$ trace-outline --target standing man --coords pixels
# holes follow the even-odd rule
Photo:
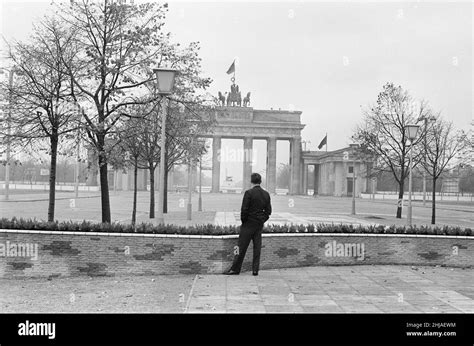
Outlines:
[[[242,264],[249,244],[251,239],[253,242],[253,259],[252,268],[254,276],[258,275],[262,238],[262,231],[264,223],[268,220],[272,211],[270,197],[269,193],[260,187],[261,181],[261,176],[257,173],[251,173],[251,188],[245,192],[243,199],[241,210],[241,219],[242,223],[239,236],[238,245],[238,254],[234,259],[233,264],[229,271],[223,273],[229,275],[237,275],[240,273]]]

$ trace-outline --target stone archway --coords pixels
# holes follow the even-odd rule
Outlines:
[[[210,133],[200,133],[199,136],[213,138],[212,149],[212,192],[220,192],[220,157],[222,138],[244,139],[244,153],[252,152],[254,139],[266,139],[267,145],[266,176],[267,190],[275,194],[276,184],[276,170],[277,140],[288,140],[290,144],[290,171],[291,181],[289,194],[298,194],[302,193],[301,148],[301,132],[305,125],[301,123],[301,111],[272,110],[256,110],[250,107],[224,107],[217,108],[214,114],[216,124]],[[243,161],[243,190],[247,189],[250,184],[251,164],[252,160],[251,155],[246,154]]]

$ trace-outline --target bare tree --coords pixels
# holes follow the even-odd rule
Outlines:
[[[443,120],[438,113],[435,122],[430,123],[427,129],[426,139],[423,143],[426,162],[422,162],[424,168],[432,179],[432,212],[431,223],[435,225],[436,217],[436,184],[437,180],[445,170],[450,162],[458,153],[463,146],[463,138],[459,134],[455,134],[454,132],[452,123]]]
[[[396,217],[401,219],[402,211],[402,202],[404,193],[405,181],[409,173],[409,158],[408,154],[409,148],[408,144],[409,140],[406,134],[406,126],[415,123],[424,116],[428,116],[430,111],[427,106],[426,102],[416,103],[412,97],[404,90],[400,86],[396,87],[391,82],[384,85],[383,90],[378,96],[376,104],[364,111],[364,123],[357,128],[353,137],[363,147],[368,151],[374,154],[377,158],[373,170],[380,172],[391,172],[398,185],[398,201]],[[413,153],[413,168],[423,159],[421,151]],[[413,144],[415,148],[423,138],[425,130],[421,130]]]
[[[460,162],[464,165],[468,165],[474,168],[474,119],[471,123],[471,127],[468,131],[462,130],[459,136],[462,143],[462,147],[460,150],[458,157]]]
[[[107,171],[108,161],[106,146],[108,137],[127,112],[125,108],[130,105],[156,102],[157,98],[147,99],[139,96],[147,93],[146,86],[156,78],[151,71],[152,67],[164,66],[179,69],[183,56],[191,57],[188,65],[198,65],[197,44],[191,43],[187,49],[181,49],[178,44],[170,44],[170,34],[162,31],[168,4],[149,3],[135,4],[110,0],[94,1],[72,1],[70,6],[62,5],[59,15],[77,34],[74,40],[76,55],[73,63],[66,63],[75,87],[83,93],[88,102],[94,105],[95,113],[83,114],[86,121],[88,138],[97,150],[100,176],[102,212],[102,222],[111,222]],[[186,84],[179,79],[190,77],[185,74],[178,77],[177,86]],[[211,80],[195,77],[205,86]]]
[[[190,136],[191,128],[196,127],[193,131],[198,131],[205,132],[208,128],[211,121],[203,118],[202,115],[207,108],[203,105],[194,102],[179,101],[175,101],[170,104],[167,114],[166,149],[166,155],[165,170],[167,174],[173,164],[183,162],[181,161],[189,156],[187,154],[191,149],[196,150],[196,143],[192,144]],[[137,163],[139,168],[148,170],[150,178],[150,201],[149,218],[155,218],[155,170],[160,162],[161,150],[161,117],[163,113],[161,110],[162,102],[139,106],[135,106],[135,114],[142,117],[142,125],[136,138],[141,144],[141,149]],[[165,184],[164,192],[166,197],[167,188]]]
[[[161,31],[162,19],[165,8],[157,4],[132,5],[106,0],[99,2],[84,1],[72,1],[70,6],[62,5],[59,14],[64,21],[77,34],[72,41],[75,46],[76,54],[73,61],[65,63],[74,85],[96,109],[94,113],[83,113],[87,126],[86,131],[90,141],[97,151],[100,179],[102,214],[102,222],[111,222],[108,176],[107,138],[122,115],[122,110],[125,106],[137,103],[134,93],[138,92],[138,88],[151,80],[151,74],[144,72],[152,64],[158,60],[160,48],[165,44],[158,42],[162,37],[164,42],[166,37]],[[157,44],[155,49],[146,49]]]
[[[59,22],[51,18],[47,18],[35,26],[29,43],[16,42],[10,47],[9,56],[16,68],[18,77],[14,82],[9,85],[12,105],[15,110],[11,123],[14,130],[11,137],[25,145],[46,140],[49,142],[50,167],[49,180],[49,192],[48,221],[54,221],[56,172],[58,149],[61,136],[77,129],[77,120],[79,112],[71,95],[71,80],[64,64],[71,49],[70,45],[63,45],[61,50],[65,53],[62,60],[59,56],[58,40],[67,39],[68,33]]]
[[[117,131],[120,142],[116,149],[118,156],[122,158],[123,166],[133,166],[133,198],[132,217],[131,222],[134,227],[136,223],[137,201],[137,181],[140,157],[143,150],[142,140],[140,136],[145,125],[141,119],[131,118],[127,121],[122,123]]]
[[[161,140],[161,112],[157,111],[160,109],[159,104],[149,105],[147,110],[146,106],[142,106],[141,112],[145,112],[151,116],[144,122],[145,126],[142,126],[140,133],[137,134],[137,138],[142,144],[142,149],[139,156],[139,161],[137,161],[138,167],[144,169],[148,169],[150,182],[150,201],[149,218],[155,218],[155,171],[157,166],[160,161],[160,156],[161,150],[160,146]]]
[[[167,131],[165,163],[166,170],[165,179],[165,188],[164,195],[163,212],[167,213],[167,195],[168,175],[174,164],[186,164],[189,151],[192,145],[194,158],[197,159],[207,151],[206,143],[200,140],[191,142],[190,131],[192,130],[198,133],[207,133],[212,131],[212,128],[215,123],[215,119],[213,116],[216,104],[215,100],[206,100],[201,97],[191,95],[186,102],[178,103],[174,103],[170,108],[169,113]]]

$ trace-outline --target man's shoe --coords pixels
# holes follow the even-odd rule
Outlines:
[[[257,271],[253,271],[252,275],[254,276],[258,276],[258,272]]]
[[[238,275],[241,273],[231,270],[229,270],[223,273],[225,275]]]

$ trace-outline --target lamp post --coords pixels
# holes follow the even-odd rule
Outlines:
[[[352,181],[353,179],[352,198],[352,209],[351,214],[354,215],[356,214],[355,205],[356,204],[355,199],[355,195],[356,185],[355,180],[356,182],[355,173],[355,165],[356,163],[355,156],[354,154],[353,163],[353,174]]]
[[[199,188],[198,207],[198,211],[202,211],[202,163],[203,157],[202,148],[205,147],[206,141],[202,139],[200,140],[199,141]]]
[[[424,141],[425,149],[426,147],[426,133],[429,121],[434,121],[437,119],[433,116],[428,116],[430,117],[424,116],[423,116],[418,119],[418,121],[419,121],[423,120],[425,129]],[[423,169],[423,206],[427,205],[426,204],[426,171],[427,170]],[[426,154],[424,154],[424,160],[426,166]]]
[[[158,91],[163,101],[162,108],[161,142],[160,149],[160,165],[159,188],[158,211],[157,220],[158,224],[164,224],[163,208],[164,202],[164,184],[166,168],[164,164],[165,160],[166,134],[166,121],[168,109],[168,102],[167,95],[170,95],[173,91],[175,78],[178,71],[173,69],[157,68],[152,70],[156,76]]]
[[[11,122],[12,100],[12,93],[14,77],[14,74],[19,75],[23,75],[22,69],[15,65],[9,69],[5,68],[0,68],[0,74],[3,74],[5,70],[9,72],[9,90],[8,103],[7,126],[7,135],[6,154],[5,177],[5,199],[8,200],[9,198],[9,193],[10,171],[11,149]]]
[[[10,171],[11,149],[11,125],[10,127],[11,119],[12,97],[13,78],[14,74],[14,68],[7,70],[9,73],[9,87],[8,106],[8,110],[6,122],[7,124],[6,156],[5,171],[5,200],[9,200],[9,193]],[[3,73],[3,69],[0,69],[0,73],[4,74]]]
[[[81,132],[80,134],[81,126],[81,122],[79,118],[79,124],[77,138],[77,145],[75,171],[75,197],[78,198],[79,192],[79,185],[80,165],[80,152]],[[114,178],[114,187],[115,185],[115,176]]]
[[[356,213],[356,203],[355,199],[356,187],[356,180],[355,171],[356,159],[357,159],[356,155],[356,151],[355,150],[360,146],[357,144],[350,144],[350,146],[353,150],[352,153],[353,157],[352,162],[353,160],[353,165],[352,184],[352,202],[351,215],[355,215]]]
[[[419,125],[406,125],[405,132],[406,130],[406,135],[410,141],[410,147],[409,152],[410,150],[409,161],[409,203],[408,208],[407,225],[410,226],[412,225],[412,169],[413,147],[413,142],[416,137],[418,131]]]
[[[7,136],[6,155],[5,178],[5,199],[8,200],[9,198],[9,193],[10,171],[11,149],[11,125],[10,127],[11,119],[12,97],[11,90],[13,86],[13,77],[14,73],[13,69],[9,71],[9,102],[7,120]]]
[[[375,188],[376,178],[374,177],[372,177],[372,199],[375,200]]]
[[[191,152],[189,153],[188,174],[188,194],[187,215],[187,220],[191,220],[192,218],[192,174],[193,162]],[[191,140],[191,150],[193,147],[194,137],[192,135]]]
[[[80,139],[78,139],[76,156],[75,173],[75,197],[78,198],[79,192],[79,181],[80,163]]]
[[[198,207],[198,211],[202,211],[202,156],[201,154],[199,161],[199,190]]]
[[[187,220],[192,220],[192,190],[194,186],[193,176],[193,172],[194,164],[196,160],[195,158],[197,154],[194,147],[195,143],[195,138],[197,135],[197,125],[193,124],[190,129],[191,141],[189,153],[188,174],[188,193],[187,216]],[[198,211],[202,211],[202,198],[201,194],[202,190],[201,183],[202,165],[201,164],[202,154],[198,154],[200,155],[199,160],[199,190],[198,207]]]

